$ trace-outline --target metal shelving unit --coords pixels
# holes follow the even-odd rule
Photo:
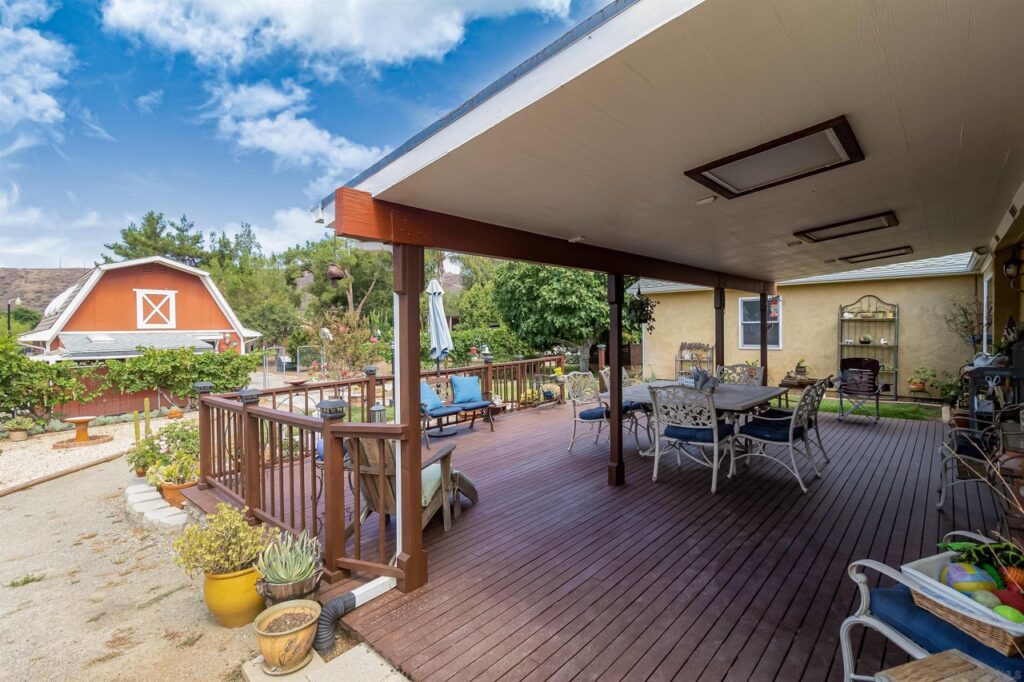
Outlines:
[[[894,399],[898,398],[899,356],[899,305],[887,302],[874,295],[864,295],[851,304],[839,305],[837,329],[837,371],[841,358],[862,357],[877,359],[881,365],[879,383],[890,385],[890,392],[886,395]],[[863,339],[871,339],[866,344]]]

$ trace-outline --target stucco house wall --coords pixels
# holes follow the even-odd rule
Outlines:
[[[908,396],[907,378],[916,367],[932,367],[941,377],[944,372],[954,373],[971,358],[972,350],[947,329],[943,319],[949,308],[950,297],[971,298],[980,294],[978,275],[969,275],[844,282],[780,285],[778,290],[782,300],[782,328],[781,349],[768,349],[768,383],[777,384],[802,357],[809,366],[809,375],[819,377],[836,373],[838,306],[853,302],[863,295],[872,294],[888,302],[900,304],[899,351],[899,394]],[[655,309],[655,331],[644,336],[644,373],[662,378],[674,377],[676,355],[681,341],[714,343],[714,311],[712,290],[697,291],[647,294],[659,303]],[[739,298],[751,295],[731,290],[726,292],[725,329],[725,363],[731,364],[759,360],[759,350],[739,348]]]

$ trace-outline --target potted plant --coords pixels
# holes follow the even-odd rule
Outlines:
[[[28,431],[34,426],[34,422],[29,416],[15,416],[4,421],[3,425],[8,434],[8,439],[12,442],[18,442],[28,440]]]
[[[864,335],[858,338],[858,342],[863,345],[867,345],[871,344],[874,340],[871,335]]]
[[[167,464],[155,464],[147,470],[147,482],[157,487],[161,494],[168,503],[179,508],[183,507],[185,500],[182,490],[189,487],[195,486],[198,482],[198,459],[195,455],[185,450],[178,450]]]
[[[257,561],[256,566],[262,577],[257,584],[257,590],[272,604],[305,597],[315,592],[322,573],[321,547],[316,537],[311,536],[304,530],[298,535],[283,533],[262,552]]]
[[[911,391],[926,391],[928,384],[934,381],[936,377],[936,373],[933,369],[926,367],[918,367],[908,378],[908,385]]]
[[[257,592],[256,583],[260,576],[254,564],[269,543],[275,540],[280,531],[265,525],[251,526],[246,517],[247,508],[238,509],[226,503],[219,503],[216,514],[207,515],[204,523],[189,525],[173,545],[177,556],[177,563],[192,576],[202,572],[204,576],[204,602],[215,619],[223,626],[233,628],[251,623],[264,608],[263,597]]]
[[[806,376],[808,373],[808,367],[805,362],[805,358],[800,358],[797,363],[794,371],[797,376]]]
[[[320,603],[310,600],[291,600],[276,605],[257,615],[253,623],[256,632],[258,646],[263,658],[262,669],[269,675],[284,675],[303,668],[312,658],[312,647],[321,611]]]

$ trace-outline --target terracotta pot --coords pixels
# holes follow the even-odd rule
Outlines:
[[[144,478],[146,475],[146,469],[143,467],[135,467],[134,472],[137,477]]]
[[[180,509],[184,506],[186,499],[181,491],[186,488],[189,488],[197,485],[198,481],[192,481],[187,483],[181,484],[162,483],[159,487],[162,495],[168,503]]]
[[[8,432],[8,440],[11,442],[21,442],[27,440],[29,436],[27,431],[21,430],[13,430]]]
[[[923,391],[927,388],[925,382],[914,382],[912,381],[907,383],[911,391]]]
[[[226,627],[235,628],[251,623],[264,608],[263,599],[256,590],[256,583],[261,576],[253,566],[243,570],[225,574],[205,574],[203,595],[205,604],[218,623]]]
[[[320,603],[310,600],[293,600],[281,603],[271,607],[256,617],[253,624],[257,634],[257,643],[264,659],[263,668],[265,672],[275,675],[289,673],[304,667],[311,658],[311,649],[321,611]],[[308,614],[313,617],[304,624],[286,631],[270,633],[263,629],[274,619],[288,613]]]
[[[314,593],[321,577],[323,571],[317,571],[309,578],[302,581],[282,584],[270,583],[261,579],[257,584],[257,591],[264,596],[270,606],[288,601],[305,598]]]

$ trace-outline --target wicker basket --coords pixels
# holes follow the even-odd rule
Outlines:
[[[1024,635],[1015,636],[1001,628],[981,621],[932,599],[916,590],[912,590],[913,600],[915,604],[954,626],[972,638],[1006,656],[1020,656],[1024,648]]]

